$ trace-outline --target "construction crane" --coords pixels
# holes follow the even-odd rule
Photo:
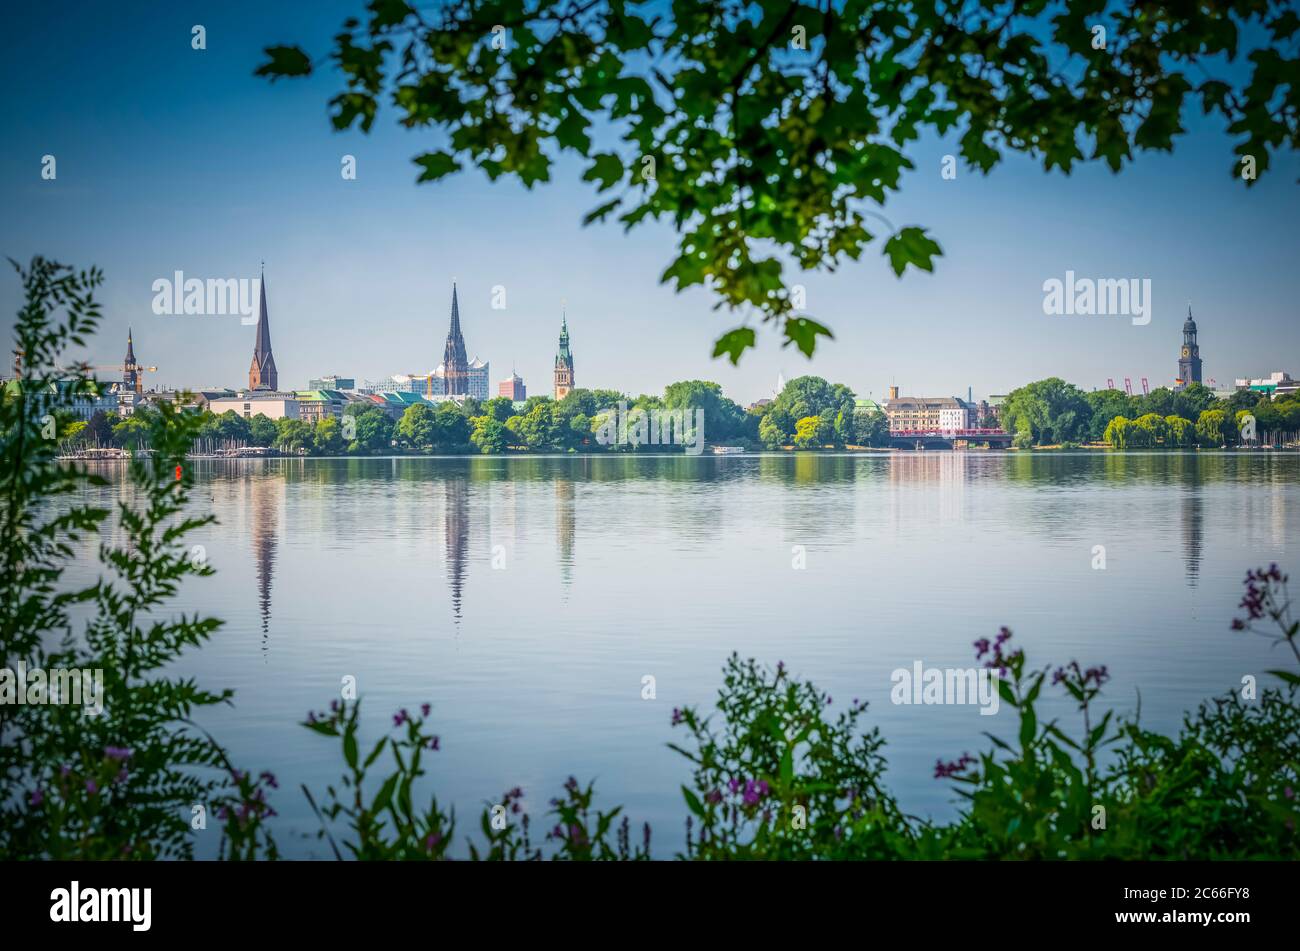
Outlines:
[[[1131,397],[1133,394],[1131,379],[1126,377],[1124,380],[1125,391],[1127,395]]]
[[[1141,377],[1141,384],[1144,396],[1149,396],[1149,392],[1148,379],[1145,377]]]
[[[143,390],[143,372],[156,372],[158,368],[154,366],[144,366],[134,362],[117,364],[101,365],[77,364],[69,368],[58,368],[63,371],[75,369],[80,369],[93,371],[108,370],[118,371],[124,375],[135,372],[135,393],[140,394]]]
[[[1114,390],[1114,382],[1113,378],[1107,378],[1107,390]]]

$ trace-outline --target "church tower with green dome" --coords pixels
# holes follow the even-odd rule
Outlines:
[[[1202,383],[1202,361],[1199,355],[1199,347],[1197,341],[1197,326],[1192,316],[1190,304],[1187,318],[1183,326],[1183,342],[1180,352],[1178,376],[1176,383],[1176,388],[1181,389],[1193,383]]]

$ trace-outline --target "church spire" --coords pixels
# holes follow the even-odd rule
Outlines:
[[[450,325],[444,348],[443,365],[444,393],[448,395],[467,395],[469,391],[468,386],[468,359],[460,323],[457,288],[454,281]]]
[[[557,401],[562,399],[575,387],[573,357],[570,348],[569,333],[567,329],[567,313],[562,312],[562,327],[559,337],[559,347],[555,361],[554,374],[554,397]]]
[[[129,326],[128,331],[128,344],[123,366],[123,387],[140,393],[141,387],[141,380],[134,353],[132,331]]]
[[[259,314],[256,329],[254,354],[249,373],[249,389],[269,389],[274,390],[278,388],[278,374],[273,356],[269,331],[269,318],[267,308],[264,277],[259,280],[260,289]]]

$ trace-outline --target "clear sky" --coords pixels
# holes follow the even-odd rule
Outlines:
[[[152,282],[181,270],[190,278],[254,277],[264,259],[272,338],[282,389],[328,373],[370,378],[431,369],[439,361],[448,323],[451,282],[457,280],[467,350],[491,363],[494,382],[516,367],[533,393],[548,393],[563,300],[566,304],[579,385],[651,393],[678,379],[713,379],[742,404],[770,394],[777,376],[812,372],[879,398],[892,381],[912,395],[987,395],[1054,374],[1088,389],[1147,376],[1153,387],[1173,381],[1188,300],[1198,320],[1205,376],[1221,383],[1282,368],[1300,376],[1300,161],[1286,156],[1249,192],[1228,176],[1232,143],[1219,124],[1189,108],[1175,155],[1146,153],[1117,177],[1099,164],[1048,175],[1025,158],[1011,157],[986,178],[961,167],[954,182],[941,179],[941,160],[956,144],[925,140],[911,153],[918,166],[883,212],[895,225],[925,225],[946,251],[933,275],[912,271],[899,281],[876,248],[832,275],[807,275],[808,311],[837,333],[810,361],[768,333],[737,367],[710,357],[714,338],[740,321],[712,310],[712,297],[700,288],[679,295],[657,279],[674,255],[675,237],[667,227],[580,226],[597,197],[574,163],[556,167],[553,184],[530,191],[471,172],[417,187],[411,157],[439,144],[436,131],[403,131],[382,109],[371,134],[333,132],[325,103],[342,85],[334,74],[272,84],[252,76],[266,45],[299,41],[313,54],[325,53],[344,17],[361,10],[361,0],[299,4],[215,0],[201,3],[45,3],[10,6],[0,36],[0,67],[7,99],[0,121],[0,252],[24,262],[35,253],[107,271],[103,330],[87,357],[97,364],[121,361],[130,324],[140,362],[159,365],[149,384],[197,387],[246,385],[254,332],[236,317],[155,316]],[[1152,322],[1043,314],[1043,282],[1071,270],[1082,277],[1152,279]],[[13,274],[0,281],[0,309],[8,334],[20,298]],[[207,27],[207,50],[191,50],[192,25]],[[357,180],[339,175],[344,154],[357,157]],[[492,286],[506,287],[507,309],[490,309]],[[45,154],[57,159],[57,180],[40,178]]]

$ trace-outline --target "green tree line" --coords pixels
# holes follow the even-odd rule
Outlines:
[[[1013,444],[1020,448],[1043,445],[1106,443],[1116,448],[1175,448],[1235,446],[1240,442],[1241,420],[1248,414],[1254,416],[1259,442],[1278,444],[1295,438],[1300,431],[1300,400],[1294,394],[1275,400],[1264,394],[1241,389],[1224,400],[1199,383],[1178,390],[1162,387],[1140,396],[1113,389],[1086,392],[1055,376],[1012,390],[1000,407],[1000,422],[1005,431],[1014,435]]]

